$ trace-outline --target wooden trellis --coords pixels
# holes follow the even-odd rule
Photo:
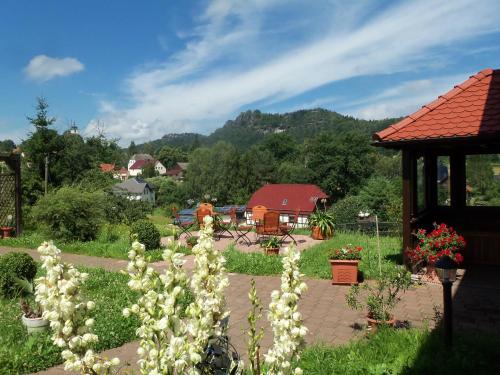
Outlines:
[[[21,221],[21,179],[20,156],[17,154],[0,154],[0,225],[4,225],[8,223],[9,216],[12,216],[13,222],[16,229],[16,235],[18,235],[22,232]]]

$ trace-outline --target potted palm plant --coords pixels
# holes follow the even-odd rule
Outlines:
[[[20,287],[20,306],[23,313],[22,318],[23,323],[27,329],[28,333],[38,332],[46,330],[50,322],[42,317],[42,310],[40,306],[35,300],[35,288],[33,283],[25,278],[14,278],[15,283]]]
[[[266,254],[269,255],[279,255],[280,245],[281,245],[280,240],[275,236],[273,236],[269,238],[262,242],[262,246],[264,249]]]
[[[376,331],[379,325],[385,325],[392,326],[396,323],[392,312],[400,299],[400,294],[408,289],[411,284],[411,274],[402,267],[392,267],[387,269],[372,283],[365,282],[361,287],[358,285],[353,285],[346,297],[346,301],[349,307],[353,309],[358,309],[367,308],[367,318],[368,326],[372,331]],[[359,296],[362,289],[366,291],[363,296]]]
[[[327,239],[332,237],[334,228],[334,219],[333,214],[324,210],[317,210],[309,216],[308,223],[309,227],[311,230],[311,238],[318,240],[322,240]]]
[[[357,279],[358,273],[358,265],[361,255],[362,248],[360,247],[349,244],[339,249],[333,250],[329,257],[332,270],[332,284],[337,285],[353,285],[358,283]]]
[[[10,238],[11,236],[11,234],[14,229],[13,225],[14,225],[13,215],[8,215],[5,222],[4,223],[0,229],[2,232],[3,239],[4,238]]]

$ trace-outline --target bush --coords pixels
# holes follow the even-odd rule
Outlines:
[[[139,220],[145,219],[152,211],[152,205],[148,202],[133,200],[132,201],[124,197],[110,194],[106,198],[106,202],[104,206],[105,217],[108,222],[116,224],[123,223],[129,225]]]
[[[358,213],[361,211],[365,211],[367,207],[359,196],[346,196],[346,197],[338,201],[332,206],[331,210],[333,213],[335,221],[335,224],[339,224],[356,223],[358,218]]]
[[[72,187],[63,187],[39,199],[33,210],[33,218],[37,223],[45,226],[48,230],[50,235],[55,238],[70,241],[87,241],[95,239],[100,227],[104,220],[104,197],[103,193],[95,192],[88,192]]]
[[[131,236],[133,237],[137,234],[137,240],[145,246],[146,250],[152,250],[156,249],[160,247],[160,240],[161,236],[160,233],[154,224],[146,220],[140,220],[131,225]]]
[[[370,213],[378,215],[380,221],[396,221],[400,219],[399,213],[402,212],[400,208],[402,205],[402,196],[401,189],[398,185],[397,181],[391,180],[381,177],[373,177],[368,180],[366,184],[360,191],[359,196],[369,211]]]
[[[27,279],[27,280],[32,281],[36,274],[37,270],[36,263],[30,255],[20,252],[10,252],[1,257],[0,258],[0,295],[7,297],[12,297],[20,292],[19,288],[15,282],[14,277]]]

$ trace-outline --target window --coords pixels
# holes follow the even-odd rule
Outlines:
[[[422,211],[425,207],[425,179],[424,160],[423,156],[416,159],[417,161],[416,180],[417,184],[417,212]]]
[[[500,206],[500,154],[483,154],[479,155],[466,155],[466,188],[467,206]]]
[[[288,203],[288,199],[284,198],[286,199],[283,199],[282,204],[284,206],[286,206]]]
[[[438,156],[437,159],[437,206],[451,206],[450,183],[450,156]]]

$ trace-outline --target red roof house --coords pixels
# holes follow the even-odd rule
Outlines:
[[[254,193],[247,205],[247,210],[251,211],[254,206],[259,205],[265,206],[268,210],[277,211],[281,213],[294,213],[297,211],[307,215],[313,212],[316,208],[316,200],[329,197],[317,186],[310,184],[268,184],[263,186]]]
[[[107,173],[112,172],[115,170],[115,164],[100,163],[100,168],[103,173]]]
[[[492,173],[483,175],[490,181],[482,181],[491,185],[499,184],[496,191],[500,191],[500,181],[495,180],[494,171],[496,160],[500,160],[500,70],[486,69],[479,72],[404,119],[373,135],[373,145],[402,150],[403,204],[403,244],[405,249],[415,246],[415,231],[420,228],[431,229],[433,222],[449,224],[465,237],[467,244],[464,256],[466,265],[479,264],[500,265],[500,206],[497,202],[500,197],[484,195],[471,200],[470,195],[478,190],[471,178],[475,171],[474,162],[481,159],[483,163],[483,168],[492,168]],[[442,199],[443,192],[439,184],[439,167],[444,165],[449,169],[449,180],[450,188],[446,189],[447,199]]]

